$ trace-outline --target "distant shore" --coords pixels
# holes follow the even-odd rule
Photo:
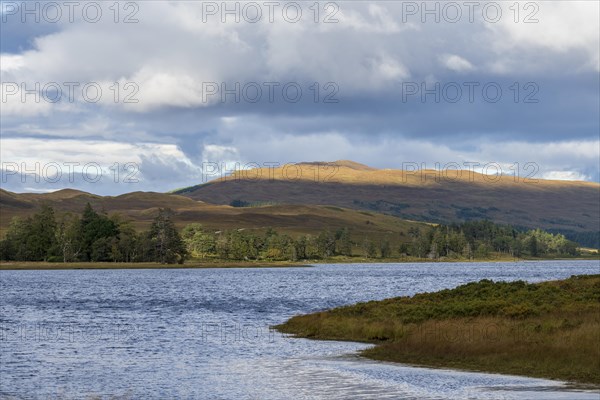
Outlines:
[[[222,268],[287,268],[294,267],[301,268],[305,267],[307,268],[312,266],[306,263],[266,262],[191,262],[183,264],[138,263],[92,262],[58,263],[44,262],[2,262],[0,265],[0,271],[5,270],[65,270],[88,269],[96,269],[100,270],[105,269],[199,269]]]
[[[182,264],[164,264],[148,262],[131,263],[119,262],[71,262],[67,263],[55,262],[34,262],[22,261],[0,262],[0,270],[62,270],[85,269],[198,269],[221,268],[287,268],[291,267],[302,268],[308,268],[321,264],[393,264],[416,263],[482,263],[513,262],[567,260],[599,260],[600,256],[596,254],[582,257],[564,258],[518,258],[507,256],[496,256],[492,258],[458,259],[447,258],[435,259],[426,259],[410,257],[382,259],[378,258],[370,259],[362,257],[335,257],[323,260],[305,260],[297,262],[275,261],[233,261],[221,260],[199,261],[190,260]]]

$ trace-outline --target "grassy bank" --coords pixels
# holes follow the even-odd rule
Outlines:
[[[600,384],[600,275],[573,277],[567,280],[530,284],[521,281],[508,283],[484,280],[477,283],[470,283],[451,290],[356,304],[313,314],[294,317],[276,328],[282,332],[313,339],[358,341],[377,344],[363,352],[364,356],[375,359],[420,365],[512,374],[564,380],[585,383]]]
[[[339,264],[350,263],[354,264],[375,263],[425,263],[438,262],[442,263],[463,262],[481,263],[486,262],[513,262],[555,260],[565,260],[565,258],[516,258],[505,255],[495,254],[488,258],[459,259],[451,258],[442,258],[436,260],[412,257],[378,258],[369,258],[354,256],[350,257],[338,256],[327,259],[316,260],[290,261],[237,261],[221,260],[217,258],[200,260],[202,261],[189,260],[182,264],[163,264],[151,262],[136,262],[132,263],[118,262],[72,262],[66,263],[56,262],[18,261],[0,262],[0,270],[25,270],[80,269],[156,269],[207,268],[271,268],[294,267],[309,267],[319,264]],[[568,260],[592,260],[599,259],[597,255],[590,257],[573,257]]]
[[[324,263],[328,264],[347,263],[437,263],[478,263],[501,262],[515,262],[555,260],[557,261],[570,260],[600,260],[600,255],[597,253],[585,253],[578,256],[566,257],[516,257],[500,253],[492,253],[487,257],[475,257],[471,258],[461,257],[443,257],[436,259],[412,257],[412,256],[381,258],[368,258],[360,256],[335,256],[327,259],[315,260],[314,263]]]
[[[0,270],[54,270],[77,269],[180,269],[223,268],[272,268],[295,267],[310,267],[310,265],[298,263],[286,262],[238,262],[216,261],[208,262],[187,262],[183,264],[138,263],[100,262],[85,262],[63,263],[37,262],[4,262],[0,263]]]

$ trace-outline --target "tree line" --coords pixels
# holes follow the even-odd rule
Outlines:
[[[53,208],[44,205],[39,212],[27,218],[13,218],[4,239],[0,243],[0,259],[11,261],[89,262],[142,262],[183,263],[187,255],[187,251],[171,218],[172,212],[167,209],[159,209],[148,231],[137,232],[130,222],[122,220],[118,215],[109,216],[95,211],[88,202],[81,215],[65,214],[58,221]]]
[[[295,237],[269,229],[263,234],[251,230],[239,229],[227,231],[208,232],[201,225],[196,223],[188,225],[182,230],[182,237],[190,255],[195,258],[216,258],[228,260],[255,260],[292,261],[312,259],[326,259],[338,255],[351,256],[353,243],[350,238],[350,233],[348,229],[339,229],[335,233],[327,230],[315,235],[307,235]]]
[[[172,211],[160,208],[148,231],[138,232],[129,221],[122,220],[119,216],[96,212],[88,202],[81,215],[65,214],[58,220],[52,207],[43,206],[39,212],[27,218],[13,218],[4,239],[0,241],[0,259],[12,261],[95,262],[140,262],[183,263],[185,259],[250,260],[294,261],[320,259],[324,260],[336,256],[348,257],[359,256],[371,259],[381,258],[410,257],[426,259],[485,259],[496,253],[519,257],[574,256],[578,254],[578,245],[561,234],[554,234],[541,230],[522,230],[488,221],[472,221],[459,224],[412,227],[408,231],[378,238],[365,236],[359,239],[346,228],[323,231],[316,235],[302,235],[296,237],[270,229],[263,233],[245,229],[222,231],[207,230],[199,223],[189,224],[179,233],[172,220]]]
[[[444,225],[438,225],[424,232],[417,229],[409,229],[410,243],[405,243],[401,245],[400,253],[422,258],[426,257],[435,259],[443,257],[456,258],[487,258],[492,253],[506,254],[515,257],[527,256],[534,257],[561,256],[578,256],[578,244],[569,240],[561,233],[553,234],[540,229],[528,230],[520,230],[508,225],[496,224],[490,221],[482,221],[470,221],[458,224]]]
[[[206,230],[199,224],[190,224],[183,229],[182,237],[189,254],[195,258],[215,258],[231,260],[290,260],[325,259],[337,256],[360,256],[373,259],[378,258],[410,257],[428,259],[452,258],[457,259],[489,258],[493,253],[498,253],[518,257],[578,256],[578,245],[561,234],[552,234],[539,229],[525,231],[487,221],[472,221],[459,224],[409,228],[408,232],[375,239],[368,236],[358,241],[346,227],[333,231],[325,230],[316,235],[304,235],[295,238],[270,229],[263,235],[246,229],[211,232]]]

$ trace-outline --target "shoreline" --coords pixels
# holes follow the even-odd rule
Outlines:
[[[486,259],[442,259],[438,260],[422,259],[395,259],[336,258],[328,260],[305,260],[301,262],[268,261],[192,261],[182,264],[164,264],[143,262],[139,263],[111,262],[73,262],[73,263],[29,261],[0,262],[0,271],[7,270],[72,270],[145,269],[207,269],[248,268],[311,268],[317,265],[330,264],[400,264],[433,263],[445,264],[450,263],[492,263],[515,262],[560,261],[573,261],[600,260],[600,257],[554,258],[524,258],[498,257]]]
[[[214,263],[208,262],[204,263],[174,264],[142,263],[117,263],[107,262],[75,263],[24,262],[16,262],[4,263],[0,263],[0,271],[10,271],[25,270],[29,271],[42,270],[115,270],[138,269],[223,269],[246,268],[250,269],[255,268],[311,268],[312,265],[304,263],[263,262],[259,263],[242,262],[238,263],[232,262]]]

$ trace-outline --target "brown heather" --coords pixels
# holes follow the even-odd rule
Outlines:
[[[364,356],[375,359],[419,365],[541,377],[583,383],[600,384],[600,275],[572,277],[566,280],[531,284],[523,282],[492,282],[486,280],[461,286],[455,289],[357,304],[308,315],[294,317],[276,328],[280,331],[311,339],[359,341],[377,344],[363,352]]]

